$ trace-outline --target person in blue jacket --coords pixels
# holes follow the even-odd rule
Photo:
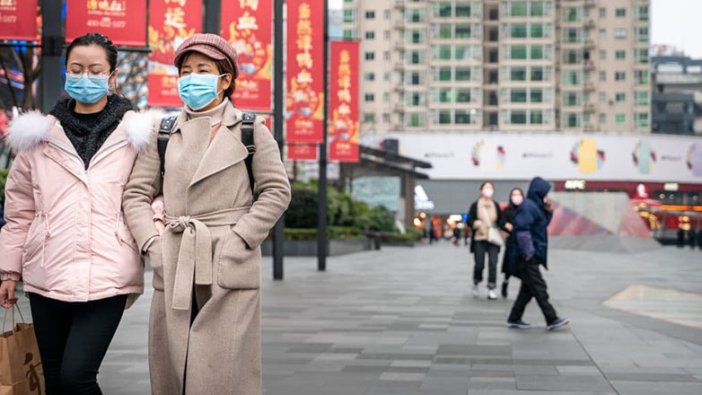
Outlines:
[[[550,302],[546,283],[540,271],[540,264],[547,269],[548,241],[548,233],[547,229],[553,214],[548,194],[551,188],[550,184],[542,178],[536,177],[531,181],[526,199],[517,209],[514,217],[513,224],[519,251],[521,257],[519,271],[522,282],[518,296],[515,301],[506,324],[511,328],[527,328],[531,325],[522,320],[523,313],[528,303],[535,298],[546,320],[548,330],[552,330],[568,324],[570,320],[558,316]]]

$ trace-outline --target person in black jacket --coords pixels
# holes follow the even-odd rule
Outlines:
[[[543,265],[547,270],[548,238],[548,226],[551,221],[553,213],[551,207],[550,200],[547,196],[551,187],[549,183],[540,177],[536,177],[531,181],[526,199],[518,208],[514,217],[513,224],[514,228],[513,233],[516,237],[521,258],[519,270],[522,281],[521,287],[506,324],[509,328],[527,328],[531,325],[522,320],[523,313],[528,303],[535,297],[546,320],[548,330],[552,330],[568,324],[569,319],[559,318],[554,308],[549,302],[549,297],[546,284],[538,266]]]
[[[489,274],[488,281],[488,300],[497,300],[497,295],[495,291],[497,278],[497,263],[500,246],[489,241],[490,228],[497,229],[501,222],[502,214],[499,204],[493,199],[494,191],[494,185],[490,182],[485,182],[480,187],[481,194],[480,198],[472,204],[469,214],[468,226],[473,230],[472,234],[471,251],[474,255],[475,262],[473,278],[474,282],[472,293],[475,298],[479,295],[479,285],[482,281],[486,254],[488,255]]]
[[[507,298],[508,292],[509,280],[511,276],[518,276],[517,270],[519,259],[519,253],[516,238],[513,234],[513,220],[517,209],[522,203],[524,199],[524,193],[522,189],[518,188],[514,188],[510,193],[509,206],[505,209],[500,226],[509,235],[505,241],[505,253],[503,257],[502,267],[502,271],[504,278],[501,289],[502,298]]]

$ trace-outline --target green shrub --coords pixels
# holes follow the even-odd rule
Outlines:
[[[0,169],[0,200],[4,200],[4,194],[5,186],[9,172],[9,170],[7,169]]]

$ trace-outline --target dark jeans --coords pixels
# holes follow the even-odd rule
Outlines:
[[[488,277],[488,288],[493,290],[496,286],[497,272],[497,264],[499,252],[499,247],[486,241],[475,241],[474,250],[474,256],[475,262],[473,278],[475,284],[477,285],[483,281],[483,273],[485,265],[485,255],[488,255],[489,276]]]
[[[98,395],[102,393],[97,383],[97,376],[99,368],[115,333],[124,311],[127,295],[117,296],[95,301],[72,303],[60,301],[30,293],[29,296],[34,325],[45,377],[46,395]]]
[[[521,285],[519,293],[515,301],[509,316],[509,321],[514,321],[521,320],[526,307],[532,298],[536,298],[538,304],[541,309],[548,325],[557,319],[556,311],[550,303],[546,283],[542,276],[539,263],[534,260],[530,262],[521,262]]]

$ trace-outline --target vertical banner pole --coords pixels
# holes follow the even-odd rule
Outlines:
[[[318,219],[318,271],[326,271],[326,259],[328,254],[327,219],[327,186],[328,182],[327,177],[327,152],[328,118],[329,96],[328,80],[329,70],[329,57],[328,12],[328,0],[323,0],[324,23],[323,24],[324,48],[323,55],[324,72],[323,77],[324,97],[323,139],[319,149],[319,196]]]
[[[274,7],[274,70],[273,74],[274,84],[274,136],[280,149],[281,157],[284,155],[284,140],[283,129],[285,121],[283,116],[284,106],[284,94],[283,83],[284,71],[283,60],[284,46],[283,42],[284,0],[275,0]],[[275,225],[273,235],[273,280],[283,280],[284,276],[283,258],[284,256],[284,214]]]
[[[41,0],[41,6],[43,22],[42,33],[42,47],[40,60],[41,66],[40,82],[41,102],[41,108],[42,112],[46,113],[50,112],[54,105],[61,95],[62,85],[61,87],[62,79],[60,78],[62,71],[61,58],[64,41],[64,36],[62,32],[62,24],[61,17],[62,13],[63,1],[51,0]],[[24,88],[27,94],[31,94],[32,88],[29,86]]]
[[[206,33],[220,34],[220,26],[221,0],[204,0],[203,32]]]

